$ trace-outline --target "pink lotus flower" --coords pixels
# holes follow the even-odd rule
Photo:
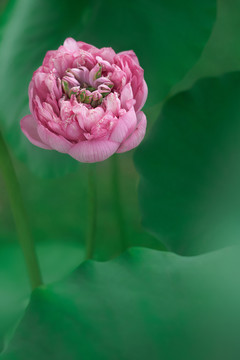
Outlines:
[[[77,42],[71,38],[67,38],[64,43],[58,50],[47,52],[42,65],[34,73],[29,88],[30,110],[32,115],[25,116],[21,121],[22,131],[33,144],[44,149],[53,149],[63,153],[67,153],[80,162],[98,162],[106,159],[116,152],[118,153],[125,152],[134,148],[142,141],[146,130],[146,116],[141,110],[147,98],[147,86],[144,80],[143,71],[134,52],[126,51],[116,54],[112,48],[105,48],[99,49],[83,42]]]

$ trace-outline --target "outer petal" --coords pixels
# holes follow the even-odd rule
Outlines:
[[[63,45],[66,49],[67,50],[71,52],[74,52],[79,50],[79,47],[77,43],[73,38],[70,37],[65,40]]]
[[[90,44],[80,41],[77,42],[77,43],[80,49],[85,50],[83,51],[88,51],[92,52],[90,51],[95,51],[95,49],[98,49],[96,47]]]
[[[62,97],[62,92],[61,83],[59,83],[54,75],[50,73],[45,73],[38,71],[34,73],[32,80],[29,86],[29,92],[30,102],[32,102],[36,94],[37,95],[38,95],[41,100],[42,101],[46,101],[46,99],[50,94],[54,100],[54,98],[58,98]]]
[[[43,63],[43,67],[48,67],[50,66],[50,62],[53,57],[54,59],[55,54],[56,56],[57,50],[51,50],[47,52],[44,58]]]
[[[41,124],[38,124],[37,130],[40,137],[42,141],[46,144],[52,149],[56,150],[63,153],[68,153],[70,149],[73,145],[70,141],[66,140],[63,136],[54,134],[54,133],[49,130]]]
[[[137,57],[134,51],[132,50],[128,50],[130,51],[123,51],[117,54],[120,55],[127,55],[131,57],[134,62],[138,65],[139,65],[139,62]]]
[[[137,115],[138,120],[138,124],[136,129],[121,145],[117,151],[117,153],[122,153],[130,150],[138,146],[144,137],[146,131],[146,127],[147,123],[145,114],[143,112],[139,112]]]
[[[128,136],[132,134],[132,132],[136,129],[137,123],[137,119],[135,111],[133,107],[131,109],[119,118],[117,123],[110,137],[111,142],[112,141],[116,141],[120,143],[125,140]]]
[[[44,144],[39,136],[37,129],[37,122],[32,115],[27,115],[23,118],[22,118],[20,123],[21,129],[22,131],[31,143],[41,148],[46,149],[51,149],[48,145]]]
[[[114,61],[114,58],[116,55],[115,51],[110,47],[105,47],[103,48],[94,50],[96,51],[91,51],[94,56],[99,56],[104,60],[108,61],[111,65]]]
[[[148,88],[146,83],[144,79],[142,85],[139,89],[135,97],[136,101],[135,108],[136,112],[140,110],[141,110],[145,103],[147,98],[148,92]]]
[[[33,113],[33,100],[34,88],[34,84],[32,80],[29,85],[28,91],[29,99],[29,104],[30,112]]]
[[[62,77],[63,77],[66,70],[73,67],[74,59],[75,59],[73,54],[71,53],[64,53],[58,52],[56,56],[52,59],[52,64],[50,61],[50,66],[52,70],[55,69],[57,70],[59,76]]]
[[[107,140],[87,140],[78,143],[72,147],[68,154],[72,156],[72,157],[81,162],[88,163],[99,162],[104,160],[108,158],[113,154],[115,153],[119,146],[119,143]]]

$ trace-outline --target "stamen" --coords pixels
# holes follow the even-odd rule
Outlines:
[[[79,103],[83,103],[91,105],[94,108],[100,105],[105,97],[110,94],[114,85],[110,80],[105,77],[102,77],[102,64],[98,63],[99,68],[94,76],[94,80],[102,78],[103,82],[99,84],[97,88],[88,84],[86,81],[82,81],[79,73],[80,69],[67,69],[64,76],[61,81],[61,84],[64,92],[64,96],[66,96],[70,99],[73,94]]]

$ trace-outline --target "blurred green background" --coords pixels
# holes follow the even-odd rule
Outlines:
[[[177,347],[181,341],[182,328],[189,335],[192,329],[182,325],[195,317],[185,309],[202,296],[204,305],[210,301],[206,294],[218,278],[211,261],[216,265],[216,269],[227,268],[235,255],[228,255],[224,264],[224,254],[215,260],[215,255],[207,255],[190,259],[186,271],[184,258],[164,253],[169,250],[185,256],[202,254],[239,243],[239,150],[238,127],[240,115],[239,75],[240,65],[240,2],[236,0],[205,0],[201,1],[187,0],[116,1],[70,2],[51,0],[12,0],[0,2],[0,104],[0,129],[8,146],[19,181],[37,248],[44,279],[48,283],[61,279],[83,262],[87,227],[87,179],[88,165],[75,162],[69,156],[35,148],[21,133],[19,123],[21,117],[29,113],[27,88],[33,72],[41,63],[47,50],[57,48],[68,35],[99,47],[110,46],[117,51],[133,49],[139,57],[149,89],[149,98],[144,108],[148,121],[146,139],[133,156],[134,151],[113,157],[96,166],[98,218],[94,259],[100,261],[111,260],[121,253],[124,240],[128,247],[139,246],[163,251],[141,259],[149,274],[144,280],[149,283],[148,293],[153,294],[158,283],[157,278],[163,276],[163,287],[159,290],[162,297],[166,291],[166,301],[176,298],[177,323],[170,323],[174,330],[169,336]],[[4,183],[0,173],[0,349],[12,334],[14,326],[28,303],[30,291],[23,260],[17,241],[15,228]],[[130,281],[129,286],[134,286],[136,299],[143,299],[139,306],[150,320],[146,322],[153,333],[151,347],[157,346],[151,359],[158,359],[158,330],[152,324],[154,313],[147,309],[156,306],[156,317],[164,318],[165,301],[158,309],[156,297],[144,298],[140,284]],[[124,216],[124,239],[119,227],[119,221],[114,202],[114,176],[117,170],[119,193]],[[177,267],[172,278],[179,277],[182,281],[173,282],[179,291],[173,292],[168,280],[170,266]],[[207,79],[192,87],[196,81],[204,77],[220,76],[231,71],[237,72],[217,80]],[[161,356],[166,360],[174,358],[177,353],[168,351],[167,345]],[[228,300],[238,293],[238,283],[232,282]],[[167,336],[172,312],[171,306],[162,334]],[[116,269],[119,285],[129,278]],[[110,280],[104,278],[103,287],[108,289]],[[84,267],[82,273],[76,277],[90,276]],[[137,320],[131,334],[142,325]],[[129,265],[129,273],[141,271]],[[153,267],[153,261],[161,263],[162,268]],[[151,270],[160,272],[150,280]],[[230,271],[223,283],[229,285]],[[95,355],[85,349],[85,353],[92,359]],[[199,289],[196,284],[202,280],[205,285]],[[67,292],[78,299],[72,288]],[[135,252],[133,263],[140,261]],[[111,266],[115,267],[114,259],[107,271],[111,273]],[[196,271],[191,279],[192,263]],[[239,270],[236,265],[233,270],[236,277]],[[129,359],[127,354],[115,359]],[[129,351],[134,349],[123,341]],[[102,268],[97,263],[96,274]],[[89,291],[86,285],[86,303]],[[142,350],[138,356],[147,356]],[[28,327],[28,317],[23,326]],[[121,305],[117,309],[120,318]],[[228,303],[229,308],[237,305]],[[99,358],[108,359],[106,354]],[[138,333],[138,339],[145,335]],[[85,305],[78,304],[82,310]]]

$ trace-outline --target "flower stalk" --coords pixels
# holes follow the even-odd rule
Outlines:
[[[32,290],[41,285],[42,283],[42,279],[37,257],[31,232],[27,217],[26,209],[25,209],[21,193],[20,187],[13,165],[11,158],[6,145],[2,136],[0,132],[0,168],[6,188],[15,223],[19,241],[24,257],[30,282]]]
[[[86,246],[86,252],[85,259],[87,260],[92,258],[94,253],[95,241],[96,236],[97,214],[97,199],[96,178],[96,170],[94,165],[89,163],[88,168],[88,214],[87,225]]]
[[[127,248],[127,239],[125,227],[124,212],[122,206],[121,200],[121,196],[120,181],[119,183],[120,176],[119,165],[118,160],[116,156],[112,156],[111,159],[111,170],[112,182],[113,206],[115,213],[118,226],[121,243],[121,250],[122,252],[126,250]]]

